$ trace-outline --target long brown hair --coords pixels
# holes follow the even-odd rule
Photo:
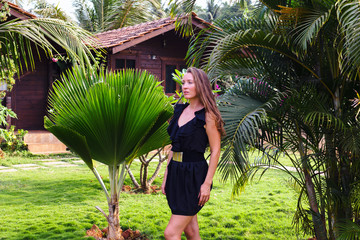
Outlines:
[[[191,67],[187,69],[187,73],[191,73],[194,79],[196,89],[200,99],[201,103],[204,105],[205,111],[209,113],[215,117],[215,121],[217,128],[221,135],[221,136],[225,136],[224,123],[220,113],[216,104],[215,96],[212,91],[211,85],[207,75],[203,70],[193,67]]]

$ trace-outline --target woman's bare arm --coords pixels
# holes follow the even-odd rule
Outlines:
[[[208,136],[210,148],[211,156],[210,154],[209,166],[207,174],[205,180],[200,189],[199,198],[199,205],[202,206],[209,200],[210,196],[210,190],[214,175],[215,174],[219,159],[221,150],[221,137],[220,133],[217,128],[214,116],[209,114],[206,114],[206,132]]]

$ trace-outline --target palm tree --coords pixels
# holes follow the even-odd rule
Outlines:
[[[104,190],[109,205],[109,212],[107,216],[104,211],[97,207],[107,219],[109,227],[108,239],[121,239],[121,231],[119,221],[119,211],[118,200],[125,177],[125,165],[130,163],[135,158],[155,149],[160,148],[170,142],[166,129],[168,125],[167,121],[172,114],[171,99],[164,94],[161,86],[154,76],[146,72],[131,70],[120,71],[115,73],[103,70],[87,69],[76,67],[62,76],[62,82],[56,82],[49,98],[49,118],[45,118],[45,127],[82,158],[95,175]],[[93,164],[93,160],[106,164],[109,170],[110,192],[109,192]]]
[[[220,11],[220,6],[214,2],[216,1],[214,0],[208,0],[206,3],[206,8],[203,13],[199,14],[199,18],[200,17],[209,22],[213,22],[219,15]]]
[[[34,8],[32,10],[33,12],[42,18],[51,18],[60,19],[66,21],[71,21],[71,18],[66,14],[64,10],[59,7],[59,5],[57,5],[49,3],[45,0],[33,0],[33,1],[35,4]]]
[[[95,33],[118,28],[129,26],[163,17],[165,14],[162,10],[161,5],[159,0],[143,0],[139,1],[131,0],[107,0],[103,1],[97,0],[91,0],[90,4],[83,0],[76,0],[74,4],[77,10],[76,15],[81,27]]]
[[[285,167],[279,167],[288,173],[300,189],[298,206],[295,219],[305,231],[313,231],[318,239],[334,239],[340,236],[343,222],[357,223],[359,218],[358,184],[359,168],[359,125],[355,118],[356,114],[349,100],[356,96],[353,90],[359,88],[359,32],[360,8],[357,1],[338,1],[334,0],[322,1],[283,1],[261,0],[268,9],[268,16],[264,19],[241,19],[234,21],[222,21],[218,26],[223,30],[213,29],[211,34],[204,32],[193,40],[188,52],[189,62],[202,65],[211,78],[232,75],[248,75],[256,78],[247,87],[245,83],[239,83],[227,94],[222,110],[225,115],[228,137],[223,142],[228,146],[219,165],[224,177],[232,176],[236,178],[235,191],[242,187],[256,172],[265,170],[273,164],[280,165],[278,150],[282,151],[289,156],[298,171],[298,175],[290,173]],[[269,87],[267,94],[269,98],[259,102],[248,112],[241,113],[247,103],[246,98],[259,99],[265,93],[252,85],[266,83]],[[259,162],[254,163],[249,160],[246,154],[248,144],[260,150],[265,154]],[[302,205],[305,199],[308,207]],[[187,5],[195,2],[188,0]]]

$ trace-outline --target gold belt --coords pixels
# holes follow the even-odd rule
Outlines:
[[[173,160],[178,162],[182,162],[183,156],[183,152],[173,152],[173,157],[172,158]]]

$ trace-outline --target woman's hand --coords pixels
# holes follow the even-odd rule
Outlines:
[[[161,190],[164,195],[166,195],[165,189],[166,181],[167,180],[164,180],[161,186]]]
[[[204,183],[201,186],[199,196],[199,206],[204,206],[206,202],[210,199],[210,191],[211,185]]]

